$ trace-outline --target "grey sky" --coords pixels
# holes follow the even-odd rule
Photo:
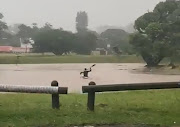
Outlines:
[[[45,22],[50,22],[53,26],[57,28],[61,27],[65,29],[66,30],[70,30],[74,31],[75,29],[75,19],[77,11],[85,11],[88,13],[89,19],[89,28],[93,29],[99,26],[107,25],[120,26],[125,26],[134,21],[135,19],[149,10],[150,12],[155,6],[155,5],[161,1],[166,1],[164,0],[0,0],[0,12],[5,16],[4,20],[9,24],[18,23],[24,23],[28,25],[32,24],[34,22],[38,23],[41,27]]]

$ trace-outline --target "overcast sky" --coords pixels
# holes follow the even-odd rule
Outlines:
[[[160,2],[166,0],[0,0],[0,12],[4,14],[4,19],[8,24],[19,23],[24,23],[28,25],[32,24],[34,22],[38,23],[41,27],[45,22],[50,22],[56,29],[61,27],[66,30],[70,30],[75,31],[75,21],[76,15],[78,11],[85,11],[88,13],[89,21],[89,28],[93,29],[99,26],[107,25],[120,26],[125,26],[133,22],[137,18],[148,11],[152,11],[156,4]]]

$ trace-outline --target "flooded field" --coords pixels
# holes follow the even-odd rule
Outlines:
[[[80,92],[83,85],[88,85],[89,81],[94,81],[99,85],[111,84],[126,83],[152,82],[180,81],[180,75],[161,75],[153,74],[147,73],[149,74],[137,73],[132,73],[132,70],[134,70],[138,68],[143,68],[145,64],[126,64],[122,63],[124,64],[96,64],[96,66],[92,68],[92,71],[93,72],[89,73],[89,79],[84,79],[80,76],[80,72],[85,68],[89,68],[92,64],[36,64],[12,65],[0,65],[0,84],[19,85],[23,85],[44,86],[50,86],[50,85],[53,80],[57,80],[59,82],[60,86],[64,86],[69,87],[69,92],[79,93]]]

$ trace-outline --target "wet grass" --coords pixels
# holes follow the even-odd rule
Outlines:
[[[98,56],[84,55],[80,55],[64,56],[40,55],[20,55],[18,62],[17,61],[17,56],[12,54],[13,55],[9,54],[10,55],[0,55],[0,64],[17,64],[15,63],[22,64],[44,64],[61,63],[139,63],[143,62],[141,58],[134,55],[112,56]]]
[[[44,64],[63,63],[145,63],[142,58],[141,56],[133,55],[122,55],[118,56],[112,55],[104,56],[106,55],[99,55],[95,56],[91,55],[71,55],[61,56],[57,56],[50,54],[41,55],[43,54],[30,53],[32,54],[19,54],[18,56],[20,56],[18,62],[17,59],[17,55],[16,54],[0,54],[0,64],[17,64],[15,63],[22,64]],[[164,58],[161,62],[160,64],[169,64],[169,58]],[[174,61],[175,64],[179,65],[180,61],[180,57],[177,57]]]
[[[179,90],[176,89],[172,90],[138,91],[128,92],[112,93],[100,94],[96,94],[95,112],[87,111],[86,103],[87,103],[87,94],[74,94],[64,95],[60,96],[61,108],[60,110],[55,110],[51,109],[51,95],[27,94],[0,94],[0,127],[60,127],[72,125],[84,125],[107,124],[126,124],[130,125],[139,124],[155,125],[162,126],[180,126],[180,94]]]

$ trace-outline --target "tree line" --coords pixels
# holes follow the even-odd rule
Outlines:
[[[20,40],[17,39],[22,38],[25,40],[24,43],[28,43],[27,38],[31,38],[35,41],[34,48],[34,52],[52,52],[57,55],[67,54],[73,52],[79,54],[91,54],[91,52],[97,48],[102,48],[106,50],[110,53],[122,54],[140,54],[148,66],[156,66],[165,58],[170,57],[170,64],[173,65],[174,59],[178,57],[180,53],[180,1],[172,0],[158,3],[152,12],[148,12],[139,17],[134,24],[135,31],[132,35],[123,30],[119,29],[109,29],[99,34],[94,31],[88,29],[88,16],[86,12],[78,12],[76,19],[76,28],[77,32],[73,33],[69,31],[66,31],[61,28],[55,30],[50,23],[46,23],[43,27],[38,27],[37,23],[33,23],[31,27],[24,24],[18,25],[18,29],[16,34],[14,34],[9,31],[6,23],[2,21],[3,16],[4,15],[0,14],[0,45],[5,40],[2,38],[7,38],[6,41],[9,42],[13,41],[11,45],[18,45],[18,43],[13,43]]]
[[[56,55],[69,54],[67,53],[73,52],[79,54],[83,54],[88,55],[97,48],[108,50],[107,46],[108,44],[112,46],[113,47],[121,47],[121,49],[125,52],[126,52],[128,45],[128,33],[123,30],[120,30],[112,29],[102,32],[104,33],[99,34],[96,32],[88,29],[88,16],[86,12],[79,12],[77,13],[76,22],[76,28],[77,32],[73,33],[70,31],[66,31],[61,28],[57,29],[53,28],[53,26],[49,23],[45,23],[43,27],[38,27],[38,23],[34,23],[30,26],[28,26],[24,24],[17,24],[13,26],[15,27],[10,27],[5,23],[4,22],[0,22],[0,23],[2,27],[4,23],[4,27],[0,31],[1,33],[0,38],[4,38],[3,37],[7,38],[6,40],[0,39],[0,45],[20,46],[19,39],[23,40],[23,43],[29,43],[28,40],[29,38],[33,39],[36,42],[33,46],[33,52],[37,52],[41,53],[46,52],[52,52]],[[116,48],[115,52],[118,53],[119,49],[120,48]],[[112,53],[112,48],[111,48],[109,53]],[[13,34],[12,31],[17,31]]]

